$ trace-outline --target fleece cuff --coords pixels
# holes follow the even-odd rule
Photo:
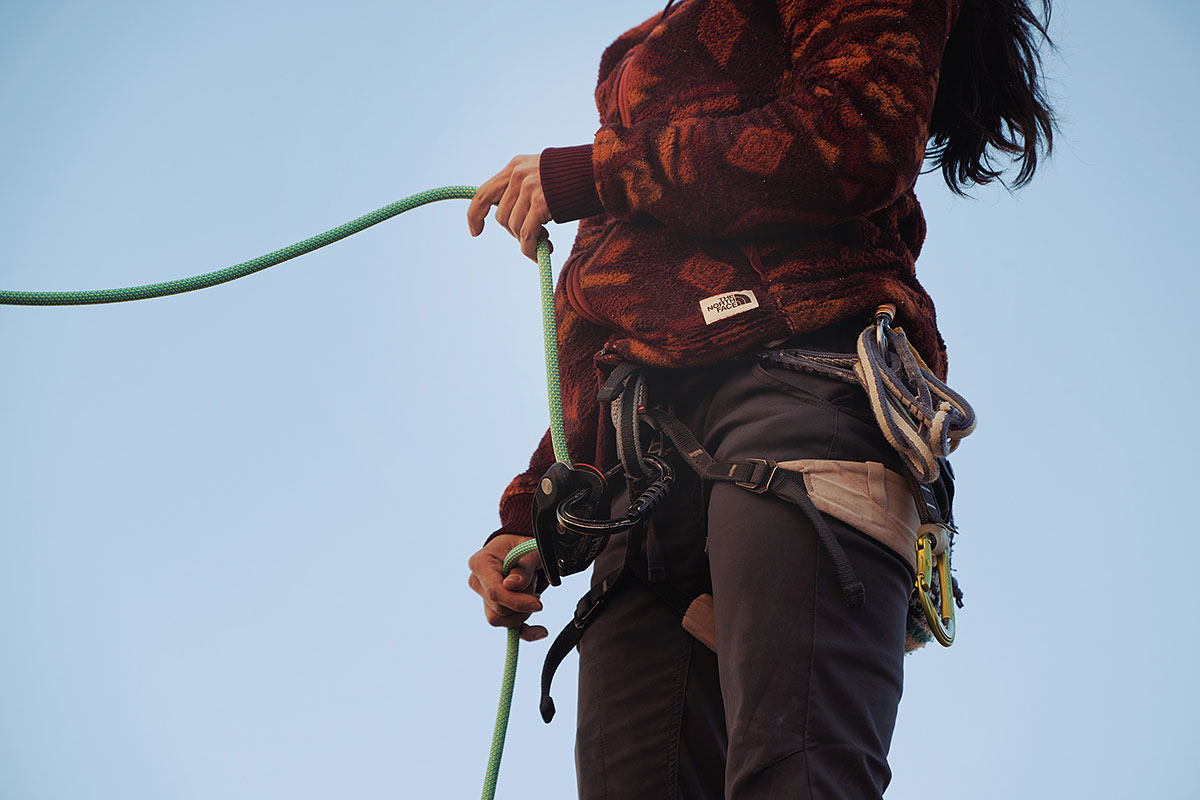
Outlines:
[[[557,223],[569,222],[598,214],[604,211],[595,183],[592,162],[592,144],[561,148],[548,148],[542,152],[540,159],[540,177],[543,191],[553,219]]]
[[[500,509],[501,527],[490,535],[486,541],[490,540],[501,534],[515,534],[530,537],[534,535],[532,520],[532,504],[533,496],[529,494],[517,494],[506,498]]]

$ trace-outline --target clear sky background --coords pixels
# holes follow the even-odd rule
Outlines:
[[[112,307],[0,310],[0,799],[133,800],[475,797],[482,782],[499,685],[504,635],[485,626],[464,563],[496,522],[496,499],[546,426],[536,270],[493,223],[478,241],[467,236],[464,201],[421,209],[287,265],[208,291]],[[937,302],[955,386],[976,404],[981,426],[956,457],[962,534],[955,563],[967,597],[953,649],[931,646],[909,658],[888,797],[1200,798],[1196,629],[1196,376],[1200,339],[1195,231],[1199,11],[1194,3],[1058,0],[1047,67],[1062,126],[1057,154],[1026,191],[978,190],[976,200],[955,200],[933,174],[918,183],[931,230],[918,272]],[[273,250],[427,187],[484,181],[514,154],[588,141],[597,124],[591,94],[602,47],[663,5],[657,0],[562,3],[57,2],[0,4],[0,287],[15,289],[87,289],[158,281],[208,271]],[[572,795],[573,657],[558,678],[559,719],[544,727],[536,711],[542,643],[524,648],[499,798]],[[580,578],[546,595],[545,625],[560,628],[585,585]],[[561,262],[574,226],[553,228]]]

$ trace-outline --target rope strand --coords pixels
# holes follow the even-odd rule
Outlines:
[[[0,304],[50,306],[105,304],[155,298],[203,289],[238,279],[295,258],[357,233],[407,211],[437,201],[453,199],[472,199],[476,191],[474,186],[456,185],[431,189],[407,197],[310,238],[247,261],[205,274],[163,282],[130,287],[79,291],[24,291],[0,290]]]

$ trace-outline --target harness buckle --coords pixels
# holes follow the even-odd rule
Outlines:
[[[739,487],[758,494],[767,492],[778,468],[777,462],[768,459],[754,458],[747,458],[741,463],[749,463],[755,465],[749,480],[734,480],[735,485]]]
[[[576,628],[581,630],[585,628],[593,614],[606,604],[609,590],[613,587],[607,577],[602,583],[592,589],[582,597],[577,605],[573,619],[573,624]],[[587,608],[580,613],[586,604]]]

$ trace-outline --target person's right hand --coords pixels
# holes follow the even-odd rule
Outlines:
[[[541,564],[536,551],[521,558],[505,578],[501,573],[503,561],[511,549],[531,538],[514,534],[502,534],[493,538],[469,559],[468,564],[471,573],[467,584],[483,598],[485,615],[489,624],[499,627],[519,628],[520,639],[534,641],[547,637],[548,631],[545,627],[525,625],[525,620],[533,613],[543,609],[539,597],[536,593],[536,573]]]
[[[517,155],[502,170],[479,187],[467,210],[469,230],[472,236],[478,236],[483,230],[486,216],[491,206],[496,205],[495,220],[520,242],[522,253],[537,263],[537,247],[540,237],[548,235],[543,225],[553,220],[540,180],[540,155]]]

